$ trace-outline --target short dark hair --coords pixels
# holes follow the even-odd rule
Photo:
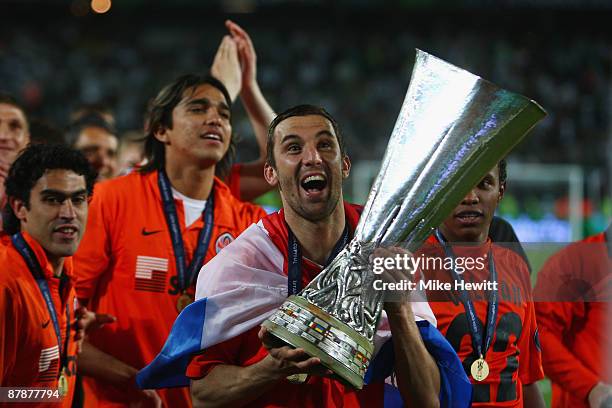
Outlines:
[[[112,109],[107,105],[103,103],[98,102],[96,103],[83,103],[74,108],[70,114],[70,122],[76,122],[84,117],[92,114],[96,114],[103,117],[107,117],[103,120],[107,121],[113,128],[116,124],[114,115]]]
[[[5,183],[6,196],[15,198],[24,202],[29,209],[31,190],[47,170],[62,169],[69,170],[84,176],[88,196],[92,197],[94,185],[97,175],[91,168],[85,156],[80,152],[62,144],[32,144],[23,150],[19,155],[10,168]],[[3,210],[3,228],[6,233],[13,234],[20,231],[20,222],[14,213],[8,201]]]
[[[228,107],[232,106],[231,99],[227,90],[221,81],[208,74],[201,75],[191,74],[181,76],[163,88],[149,105],[146,117],[144,154],[148,162],[141,168],[141,172],[149,172],[162,169],[165,164],[165,145],[155,137],[155,133],[162,128],[172,129],[172,115],[173,111],[183,98],[183,94],[188,90],[194,91],[199,85],[208,84],[222,92]],[[234,161],[237,141],[233,134],[230,139],[230,144],[228,150],[222,159],[216,165],[216,175],[223,177],[228,174]]]
[[[267,147],[266,151],[267,155],[266,160],[272,167],[276,167],[276,165],[273,153],[274,149],[274,133],[279,123],[291,117],[300,116],[318,115],[324,117],[331,123],[339,145],[341,155],[346,156],[346,150],[343,136],[340,131],[339,126],[334,118],[323,108],[318,106],[306,104],[302,104],[290,108],[277,115],[270,124],[268,131]]]
[[[69,125],[66,132],[67,143],[71,146],[75,145],[81,132],[86,128],[92,127],[99,128],[117,137],[117,132],[114,126],[103,117],[101,113],[95,112],[90,112],[83,115]]]
[[[2,92],[0,90],[0,104],[5,104],[10,105],[20,110],[25,118],[26,124],[29,129],[29,122],[25,107],[12,95],[8,93]]]

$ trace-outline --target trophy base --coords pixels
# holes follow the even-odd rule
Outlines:
[[[374,349],[373,344],[349,326],[300,296],[290,296],[276,312],[262,324],[276,337],[297,348],[301,348],[311,356],[319,358],[324,365],[333,371],[343,380],[359,390],[363,387],[363,380]]]

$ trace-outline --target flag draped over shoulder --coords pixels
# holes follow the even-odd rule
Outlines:
[[[283,273],[283,255],[274,245],[261,225],[252,225],[222,251],[220,256],[213,257],[201,270],[198,277],[195,302],[185,308],[178,317],[162,350],[155,359],[137,375],[137,384],[143,388],[164,388],[190,385],[185,373],[191,354],[235,337],[260,324],[283,303],[287,296],[287,278]]]
[[[184,309],[175,322],[162,350],[153,361],[137,374],[137,385],[142,388],[164,388],[190,385],[185,373],[192,355],[204,349],[233,338],[260,324],[280,306],[288,296],[288,280],[283,270],[287,256],[273,243],[261,221],[247,229],[234,241],[202,268],[198,278],[196,293],[196,301]],[[445,398],[448,402],[455,388],[459,389],[469,382],[456,355],[448,343],[435,328],[435,318],[427,302],[414,302],[413,311],[426,345],[440,351],[445,361],[440,361],[435,353],[429,350],[438,362],[441,372],[441,378],[447,381],[445,394],[449,394]],[[372,362],[371,369],[366,376],[366,381],[382,380],[392,373],[393,347],[389,347],[391,334],[388,322],[383,312],[375,338],[375,353],[384,350]],[[446,375],[441,371],[450,367],[454,371]],[[466,406],[453,404],[444,406]],[[427,340],[434,337],[434,341]]]

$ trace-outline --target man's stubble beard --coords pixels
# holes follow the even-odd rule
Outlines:
[[[299,209],[292,209],[302,217],[307,220],[311,222],[319,222],[326,219],[333,213],[337,206],[340,199],[340,193],[334,198],[330,192],[330,197],[326,204],[328,204],[325,209],[321,212],[316,214],[311,214],[304,208],[301,205]]]

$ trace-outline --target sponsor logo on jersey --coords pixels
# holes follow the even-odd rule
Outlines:
[[[59,366],[59,348],[57,345],[52,347],[43,349],[41,350],[40,359],[39,357],[38,381],[42,382],[55,380],[57,377]]]
[[[137,256],[135,275],[135,289],[141,291],[164,293],[166,286],[166,280],[168,269],[168,260],[169,259],[145,256]]]
[[[152,235],[163,231],[161,230],[147,230],[143,227],[141,231],[141,233],[143,236],[147,236]]]
[[[215,252],[218,253],[235,239],[233,235],[228,232],[221,234],[217,239],[215,243]]]

